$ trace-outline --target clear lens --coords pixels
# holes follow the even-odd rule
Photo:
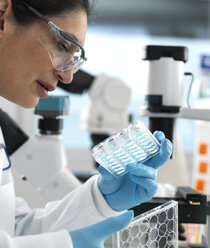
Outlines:
[[[39,40],[42,45],[44,46],[48,53],[50,58],[53,65],[56,70],[63,71],[70,70],[72,69],[74,73],[79,70],[79,69],[84,62],[84,61],[81,56],[82,54],[81,47],[77,46],[69,41],[65,40],[59,33],[52,29],[50,31],[40,36],[38,40]]]
[[[81,58],[79,59],[76,61],[75,61],[73,69],[73,72],[76,73],[80,68],[85,61]]]

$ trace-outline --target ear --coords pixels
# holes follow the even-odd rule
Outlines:
[[[2,37],[4,30],[4,26],[6,17],[9,16],[9,15],[12,11],[12,5],[11,0],[0,0],[0,38]]]

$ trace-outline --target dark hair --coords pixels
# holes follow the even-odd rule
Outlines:
[[[26,3],[44,15],[53,16],[59,15],[60,13],[64,13],[68,11],[71,11],[82,10],[86,12],[88,17],[90,16],[90,8],[89,1],[87,0],[12,0],[12,6],[15,18],[19,24],[24,25],[33,23],[37,18],[29,11],[25,8],[22,2]]]

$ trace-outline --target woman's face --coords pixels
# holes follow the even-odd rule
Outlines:
[[[18,27],[14,28],[15,24],[13,25],[15,19],[7,17],[4,22],[3,27],[1,24],[2,31],[0,38],[0,96],[1,96],[23,107],[30,108],[36,106],[40,98],[47,98],[47,91],[52,91],[56,88],[58,80],[60,80],[65,83],[70,83],[73,78],[73,74],[72,70],[61,72],[56,70],[53,66],[47,51],[37,38],[51,30],[47,24],[40,20],[33,24],[25,27]],[[49,19],[62,29],[74,35],[82,46],[84,45],[87,26],[87,16],[84,11],[68,12],[65,15],[57,17],[50,17]],[[48,90],[45,90],[40,84],[44,85]]]

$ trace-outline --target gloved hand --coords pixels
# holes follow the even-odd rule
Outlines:
[[[166,139],[164,133],[159,131],[155,131],[154,135],[161,145],[160,152],[152,158],[142,164],[131,163],[126,166],[128,173],[127,173],[119,178],[114,177],[114,176],[101,166],[97,167],[100,174],[99,178],[98,183],[99,188],[105,199],[112,209],[119,211],[125,210],[133,207],[147,201],[153,197],[157,190],[158,186],[156,181],[157,173],[157,169],[169,159],[171,155],[172,151],[172,145],[170,141]]]
[[[133,218],[133,211],[128,211],[118,216],[117,216],[109,218],[105,220],[95,224],[78,230],[72,231],[69,233],[71,237],[73,245],[74,248],[103,248],[104,246],[104,241],[110,236],[116,232],[121,230],[125,228],[129,225]]]

